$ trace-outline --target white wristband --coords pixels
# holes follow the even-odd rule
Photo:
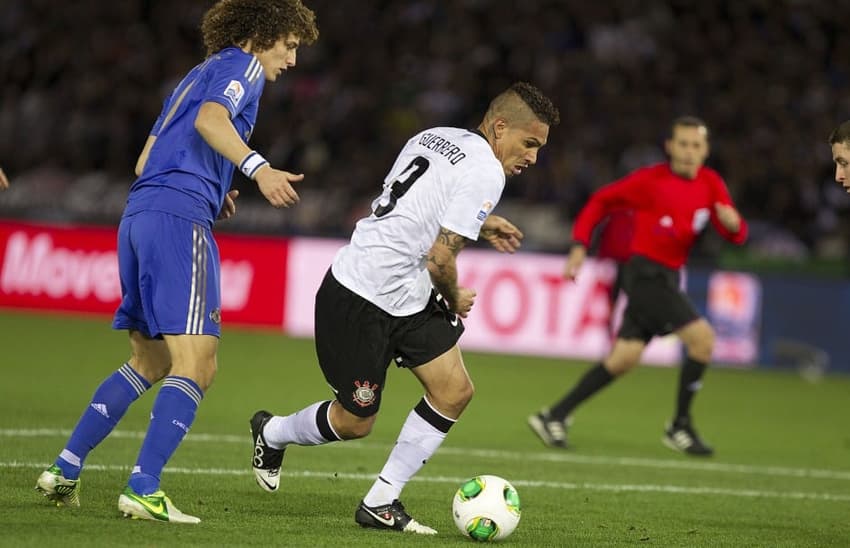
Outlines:
[[[252,151],[240,162],[239,167],[240,171],[247,177],[253,180],[256,173],[259,169],[261,167],[270,163],[256,151]]]

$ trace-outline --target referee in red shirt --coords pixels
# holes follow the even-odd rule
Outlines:
[[[612,340],[614,339],[615,311],[619,295],[622,288],[622,275],[624,267],[631,255],[631,242],[634,232],[634,211],[624,209],[611,212],[595,229],[599,236],[594,238],[595,242],[591,246],[591,253],[598,259],[607,259],[613,261],[616,266],[616,276],[609,293],[610,316],[609,321],[609,330]]]
[[[639,363],[644,348],[654,336],[675,333],[682,341],[687,351],[682,366],[675,415],[665,430],[663,440],[670,448],[692,455],[711,455],[714,450],[702,441],[694,429],[690,414],[690,406],[712,354],[715,333],[707,320],[699,315],[679,284],[679,270],[685,263],[696,238],[709,222],[725,239],[741,245],[747,237],[747,225],[734,206],[724,182],[717,172],[703,165],[709,153],[708,130],[703,120],[688,116],[673,120],[670,138],[664,143],[670,162],[639,169],[595,192],[577,217],[573,229],[573,245],[564,270],[565,278],[575,279],[586,256],[591,234],[595,226],[612,211],[628,209],[633,211],[634,232],[631,241],[631,257],[624,266],[622,283],[629,300],[613,349],[605,360],[594,365],[560,401],[528,418],[529,425],[548,446],[567,448],[566,423],[577,406]]]

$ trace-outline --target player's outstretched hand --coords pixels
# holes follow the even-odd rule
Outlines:
[[[728,230],[733,233],[737,233],[740,229],[741,218],[740,215],[734,206],[728,205],[718,202],[717,201],[714,205],[716,215],[721,224]]]
[[[490,215],[483,224],[480,231],[480,236],[486,240],[498,251],[504,253],[513,253],[520,247],[523,234],[518,228],[506,219],[500,216],[494,215]]]
[[[277,208],[284,207],[289,207],[298,203],[299,199],[298,195],[291,184],[303,180],[304,174],[294,174],[266,166],[259,169],[255,177],[255,179],[261,192],[271,205]]]
[[[453,311],[462,318],[466,318],[472,307],[476,296],[475,290],[461,287],[458,291],[458,295],[457,300],[454,304]]]
[[[569,254],[563,273],[563,278],[570,280],[575,280],[584,261],[586,256],[586,248],[582,245],[574,245]]]
[[[236,206],[235,201],[239,194],[239,190],[233,189],[227,193],[221,210],[218,216],[217,220],[225,220],[233,217],[236,213]]]
[[[8,179],[4,172],[3,171],[1,167],[0,169],[0,190],[4,190],[8,188],[9,188],[10,184]]]

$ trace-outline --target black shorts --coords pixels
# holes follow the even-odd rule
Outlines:
[[[634,256],[623,266],[622,277],[623,288],[628,297],[628,303],[624,312],[622,324],[617,338],[626,339],[640,339],[648,343],[655,335],[665,335],[677,330],[700,317],[689,299],[679,286],[679,271],[667,267],[641,256]]]
[[[412,368],[429,362],[452,348],[465,330],[461,319],[448,310],[444,300],[433,291],[428,304],[423,311],[409,316],[395,317],[340,284],[328,270],[316,295],[315,310],[315,342],[319,364],[325,377],[343,408],[358,416],[368,417],[378,412],[389,362],[393,361],[400,367]]]

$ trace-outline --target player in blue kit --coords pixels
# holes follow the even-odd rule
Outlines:
[[[118,501],[119,510],[127,517],[182,523],[199,523],[199,518],[182,513],[160,489],[160,472],[191,427],[198,405],[214,379],[220,323],[219,256],[211,228],[215,220],[233,216],[238,191],[229,189],[235,165],[257,184],[262,194],[275,207],[289,207],[299,200],[292,184],[304,176],[273,169],[265,159],[246,145],[253,129],[265,81],[273,81],[296,62],[297,47],[314,42],[318,36],[314,13],[297,0],[220,0],[204,15],[201,29],[209,57],[190,71],[167,99],[135,166],[137,178],[131,188],[118,233],[118,258],[123,299],[113,320],[113,327],[130,331],[131,358],[99,386],[56,462],[40,475],[35,488],[57,504],[79,506],[80,472],[87,454],[111,432],[131,404],[157,381],[163,381],[151,412],[151,421],[129,481]]]

